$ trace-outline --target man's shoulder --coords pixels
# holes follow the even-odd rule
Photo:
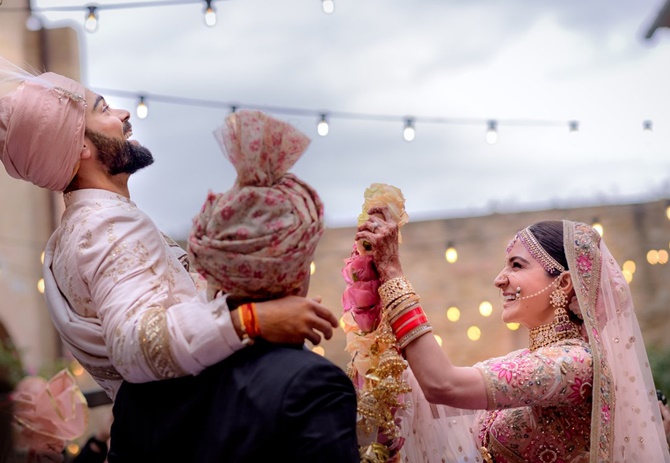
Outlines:
[[[258,343],[235,353],[227,367],[244,369],[250,377],[254,376],[272,378],[277,381],[283,378],[289,381],[293,378],[309,376],[314,377],[316,381],[331,381],[340,379],[349,381],[344,371],[338,366],[326,358],[300,346],[293,346],[265,343]]]

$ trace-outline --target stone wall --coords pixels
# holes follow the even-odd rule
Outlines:
[[[457,365],[467,365],[492,356],[497,356],[527,345],[527,332],[523,327],[513,332],[501,321],[501,304],[492,281],[503,266],[506,245],[518,230],[536,221],[563,218],[592,224],[596,217],[604,227],[604,240],[621,266],[626,259],[636,262],[636,271],[630,286],[646,344],[670,349],[670,339],[667,335],[670,298],[670,264],[649,265],[645,257],[650,249],[669,251],[670,235],[670,221],[666,216],[666,200],[639,204],[561,209],[415,222],[410,221],[402,230],[401,256],[406,274],[422,298],[422,304],[443,344],[443,348]],[[321,295],[326,305],[340,316],[341,312],[340,298],[345,286],[339,272],[350,252],[355,228],[327,229],[315,255],[316,271],[311,280],[310,295]],[[345,339],[339,329],[335,337],[323,344],[327,357],[344,367],[350,358],[344,351]],[[452,264],[447,263],[444,254],[448,240],[453,242],[458,252],[458,261]],[[446,309],[452,306],[459,307],[461,316],[457,322],[447,320]],[[481,338],[473,342],[466,336],[467,328],[474,325],[481,329]],[[488,318],[479,314],[479,303],[489,301],[493,306],[493,312]]]

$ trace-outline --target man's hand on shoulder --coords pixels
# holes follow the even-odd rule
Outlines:
[[[268,341],[276,343],[301,344],[307,339],[314,345],[319,344],[322,336],[327,340],[332,337],[333,331],[338,325],[338,320],[325,306],[321,305],[321,298],[310,299],[298,296],[289,296],[279,299],[256,303],[256,309],[259,322],[261,337]]]

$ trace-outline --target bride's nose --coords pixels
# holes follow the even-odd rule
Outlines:
[[[494,286],[500,289],[502,289],[509,284],[509,280],[505,270],[503,269],[497,276],[494,280]]]

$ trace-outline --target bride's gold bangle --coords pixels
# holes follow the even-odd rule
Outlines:
[[[416,294],[410,283],[405,277],[396,277],[382,284],[378,290],[383,307],[387,307],[392,303],[401,297],[410,294]]]

